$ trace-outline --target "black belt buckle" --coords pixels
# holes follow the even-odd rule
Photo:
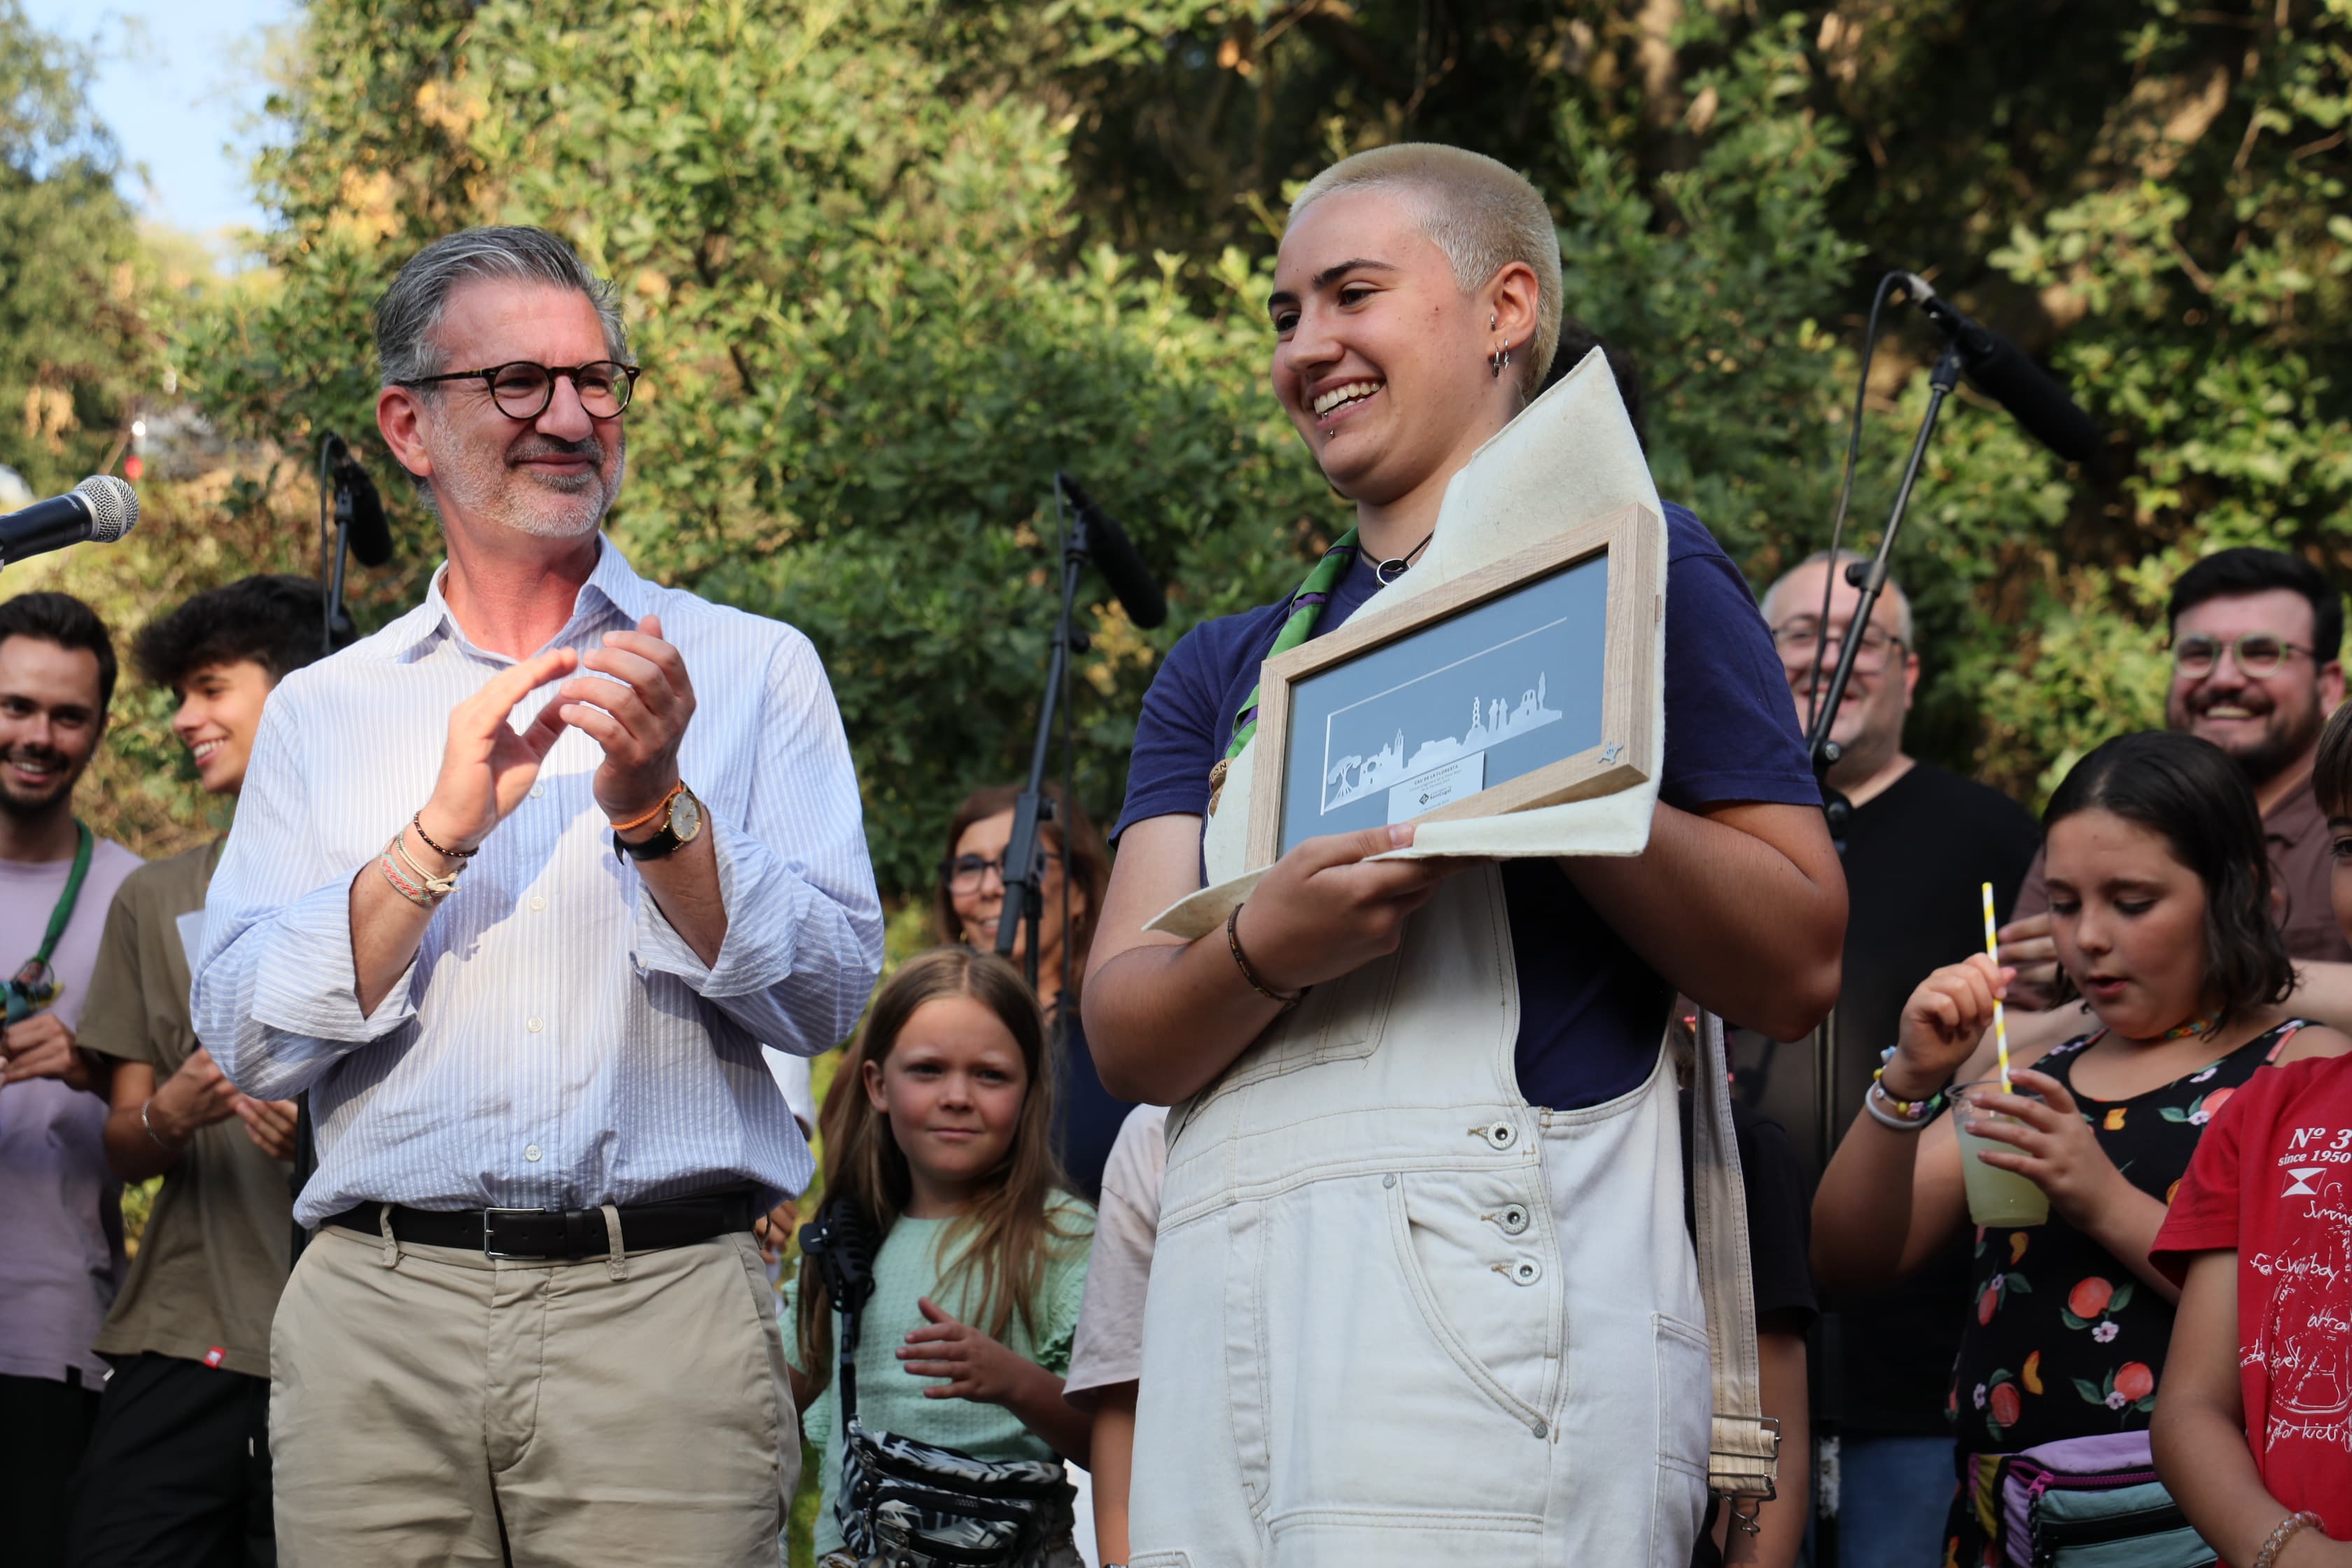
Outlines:
[[[503,1251],[498,1244],[496,1227],[500,1217],[504,1216],[510,1222],[527,1217],[535,1218],[555,1215],[560,1226],[562,1211],[559,1209],[506,1208],[486,1208],[480,1211],[482,1228],[482,1253],[488,1259],[511,1258],[544,1259],[549,1255],[544,1249],[530,1252]]]

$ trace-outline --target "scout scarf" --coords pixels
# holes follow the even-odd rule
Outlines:
[[[1289,600],[1291,610],[1265,657],[1269,660],[1301,646],[1313,636],[1324,607],[1360,552],[1358,530],[1350,527],[1309,572]],[[1234,720],[1234,732],[1225,754],[1211,771],[1209,811],[1215,812],[1232,761],[1245,749],[1256,731],[1260,687],[1255,683]]]
[[[5,1022],[12,1025],[22,1021],[52,1004],[61,991],[49,963],[73,912],[93,857],[94,837],[88,826],[77,820],[78,841],[75,857],[60,898],[54,908],[38,952],[5,984]]]

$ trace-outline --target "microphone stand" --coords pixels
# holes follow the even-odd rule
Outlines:
[[[321,441],[318,474],[320,500],[320,533],[322,588],[322,653],[333,653],[340,638],[348,638],[353,627],[342,601],[355,501],[352,486],[343,479],[341,458],[348,450],[341,437],[331,433]],[[297,1125],[289,1185],[298,1199],[317,1167],[316,1141],[309,1092],[297,1094]],[[289,1263],[299,1260],[310,1234],[298,1222],[293,1224]]]
[[[1860,629],[1867,626],[1888,581],[1890,562],[1924,458],[1946,399],[1956,388],[1963,369],[1958,348],[1948,346],[1931,369],[1929,396],[1878,549],[1871,561],[1850,563],[1845,575],[1860,592],[1828,684],[1816,706],[1808,742],[1812,766],[1822,784],[1826,819],[1838,852],[1843,858],[1853,807],[1844,795],[1828,784],[1827,774],[1843,753],[1830,736],[1844,696],[1860,646]],[[1838,1414],[1843,1410],[1843,1389],[1824,1385],[1814,1433],[1820,1503],[1814,1522],[1818,1550],[1824,1561],[1837,1561],[1840,1495]],[[1816,1182],[1830,1163],[1838,1141],[1835,1006],[1811,1034],[1816,1106]],[[1820,1369],[1826,1384],[1842,1372],[1840,1319],[1833,1310],[1822,1317]]]
[[[1034,994],[1039,976],[1040,928],[1044,904],[1043,825],[1052,818],[1054,807],[1043,792],[1057,703],[1065,685],[1069,654],[1085,651],[1090,641],[1074,622],[1079,578],[1091,555],[1085,510],[1068,508],[1060,474],[1055,477],[1055,505],[1064,521],[1062,594],[1049,650],[1045,685],[1025,786],[1016,798],[1013,825],[1003,861],[1003,909],[1000,918],[995,951],[1009,960],[1017,931],[1026,929],[1024,971]]]
[[[1823,789],[1825,816],[1841,857],[1845,847],[1844,833],[1853,808],[1844,796],[1829,785],[1826,775],[1843,753],[1830,736],[1844,696],[1860,647],[1859,629],[1867,626],[1889,578],[1889,565],[1913,490],[1945,400],[1956,388],[1963,370],[1958,349],[1948,347],[1931,370],[1929,396],[1880,544],[1872,561],[1850,563],[1845,575],[1861,591],[1828,684],[1817,704],[1808,742],[1812,765]],[[1814,1030],[1815,1089],[1817,1104],[1817,1170],[1825,1171],[1837,1142],[1832,1015]]]
[[[331,434],[322,441],[320,457],[320,535],[322,596],[322,654],[334,652],[338,637],[348,637],[353,628],[343,602],[350,535],[355,504],[352,488],[343,477],[341,458],[348,450],[340,437]],[[331,525],[328,516],[331,493]]]

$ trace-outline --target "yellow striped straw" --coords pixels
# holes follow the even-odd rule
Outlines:
[[[2005,1028],[2004,1010],[2000,1000],[1996,996],[1994,1011],[1994,1027],[2000,1076],[2004,1092],[2011,1092],[2012,1089]],[[1988,880],[1980,885],[1988,955],[1998,968],[1998,940],[1992,884]]]

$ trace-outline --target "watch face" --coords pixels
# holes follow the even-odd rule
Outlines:
[[[689,790],[680,793],[672,805],[668,818],[669,828],[681,843],[689,842],[698,835],[702,826],[702,813],[700,803]]]

